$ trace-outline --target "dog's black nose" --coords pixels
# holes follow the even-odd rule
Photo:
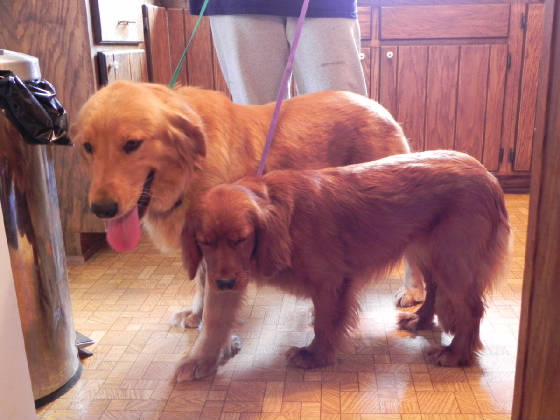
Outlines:
[[[118,203],[113,201],[107,201],[109,202],[97,203],[92,203],[91,210],[97,217],[102,218],[110,218],[115,216],[118,212]]]
[[[231,290],[234,288],[236,280],[234,278],[230,278],[228,279],[222,279],[216,280],[216,283],[219,290]]]

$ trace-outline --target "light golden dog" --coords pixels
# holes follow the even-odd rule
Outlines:
[[[238,344],[230,341],[232,327],[249,279],[272,285],[299,296],[311,298],[315,310],[314,325],[315,336],[310,346],[290,349],[288,356],[291,364],[303,368],[313,368],[332,363],[335,359],[335,352],[350,329],[355,326],[358,313],[358,295],[363,285],[387,271],[403,256],[424,275],[427,292],[425,303],[414,313],[403,314],[399,322],[401,328],[415,330],[431,326],[435,313],[443,330],[455,335],[450,345],[432,350],[429,357],[435,364],[447,366],[469,365],[480,345],[479,324],[484,312],[484,295],[502,271],[509,247],[510,229],[502,191],[496,179],[475,159],[465,154],[451,151],[434,151],[387,157],[378,161],[337,168],[304,171],[284,170],[270,172],[261,178],[248,177],[232,184],[219,185],[209,190],[193,208],[183,234],[185,260],[190,274],[193,278],[203,257],[207,268],[208,306],[217,309],[204,311],[201,333],[190,354],[182,360],[177,371],[177,380],[197,379],[213,373]]]
[[[177,250],[180,246],[180,232],[187,221],[185,215],[190,206],[197,203],[200,194],[216,184],[233,181],[256,171],[272,115],[274,104],[259,106],[236,105],[222,93],[190,87],[184,87],[172,90],[162,85],[117,81],[105,87],[92,96],[82,108],[71,130],[71,135],[88,160],[91,179],[89,198],[92,211],[98,216],[107,220],[108,241],[119,251],[133,249],[141,237],[141,222],[161,250]],[[410,151],[400,127],[386,110],[376,102],[352,93],[331,91],[299,96],[284,102],[266,170],[285,168],[320,168],[361,162]],[[203,274],[202,272],[192,309],[176,313],[173,321],[175,325],[195,327],[199,325],[203,307]]]

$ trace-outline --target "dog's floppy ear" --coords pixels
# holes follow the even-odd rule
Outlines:
[[[187,220],[187,223],[183,229],[182,234],[182,251],[183,263],[189,274],[191,281],[195,278],[197,270],[202,259],[202,253],[196,241],[194,226],[194,224]]]
[[[259,271],[266,276],[270,276],[282,270],[290,267],[292,262],[291,259],[292,243],[289,231],[289,219],[285,211],[270,203],[269,203],[257,213],[256,232],[255,256]]]
[[[169,89],[159,90],[153,91],[159,96],[163,103],[164,114],[168,123],[167,127],[169,140],[173,143],[181,157],[188,163],[194,162],[196,156],[200,156],[204,157],[206,154],[206,143],[202,119],[187,103],[186,98]]]
[[[193,161],[193,155],[199,155],[204,157],[206,154],[206,143],[201,121],[200,122],[195,121],[195,118],[189,118],[189,116],[179,112],[173,112],[169,114],[169,121],[170,125],[168,129],[170,139],[172,140],[180,155],[188,161]]]

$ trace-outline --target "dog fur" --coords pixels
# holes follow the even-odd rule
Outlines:
[[[443,330],[455,335],[450,345],[432,350],[429,355],[433,363],[445,366],[469,365],[480,346],[479,325],[485,309],[484,295],[501,273],[509,248],[510,228],[502,191],[496,179],[475,159],[465,154],[452,151],[432,151],[389,157],[373,162],[328,169],[299,171],[287,170],[273,171],[260,178],[248,177],[232,184],[220,185],[208,191],[193,210],[183,233],[185,263],[192,278],[203,260],[206,265],[208,284],[208,305],[217,309],[203,313],[203,329],[190,354],[181,361],[177,371],[177,380],[196,379],[211,374],[238,345],[230,343],[231,331],[249,279],[271,285],[298,296],[310,298],[314,305],[314,339],[308,347],[290,349],[288,355],[291,365],[303,368],[314,368],[332,363],[345,335],[355,326],[358,315],[358,295],[364,284],[384,274],[405,255],[411,265],[424,275],[427,293],[425,304],[414,313],[403,314],[398,324],[401,328],[415,331],[431,326],[435,313]]]
[[[192,205],[196,204],[201,193],[218,183],[230,182],[246,175],[255,173],[272,115],[274,104],[259,106],[236,105],[222,93],[191,87],[181,87],[173,90],[161,85],[118,81],[110,84],[93,95],[81,109],[71,129],[71,136],[89,162],[90,179],[89,203],[98,207],[111,203],[118,207],[116,218],[126,214],[137,205],[140,197],[150,198],[142,222],[155,244],[162,250],[178,250],[180,246],[180,233],[186,223],[185,214]],[[353,93],[328,91],[299,96],[284,102],[266,170],[283,168],[314,169],[358,163],[409,151],[409,147],[401,128],[384,108],[374,101]],[[204,277],[202,272],[197,280],[199,284],[192,308],[175,314],[173,323],[183,327],[195,327],[199,325],[203,309]],[[132,140],[142,142],[136,150],[126,153],[126,143]],[[145,191],[146,181],[153,170],[150,191]]]

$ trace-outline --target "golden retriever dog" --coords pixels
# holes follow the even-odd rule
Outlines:
[[[404,256],[423,273],[427,292],[424,304],[414,313],[403,314],[399,322],[401,328],[415,331],[431,326],[435,313],[442,329],[455,335],[450,345],[430,350],[429,357],[434,364],[446,366],[469,365],[480,345],[479,325],[485,309],[484,296],[501,272],[508,252],[510,229],[502,191],[496,179],[475,159],[465,154],[452,151],[431,151],[389,157],[373,162],[320,170],[274,170],[261,178],[247,177],[234,183],[216,186],[203,195],[197,205],[193,207],[183,233],[185,260],[190,276],[194,277],[200,263],[206,261],[208,310],[203,313],[202,331],[190,354],[181,361],[176,374],[177,380],[197,379],[213,373],[238,344],[231,342],[231,332],[249,280],[271,285],[302,297],[310,298],[314,306],[314,339],[307,347],[291,349],[288,353],[289,362],[299,368],[315,368],[332,363],[345,335],[355,326],[358,315],[358,295],[364,284],[387,272]]]
[[[162,85],[119,81],[110,84],[97,92],[85,103],[71,129],[71,135],[89,162],[90,179],[89,200],[93,213],[107,221],[107,238],[117,251],[132,250],[140,239],[142,223],[156,244],[162,250],[180,250],[180,234],[186,221],[185,214],[203,192],[214,185],[235,180],[256,172],[275,104],[259,106],[236,105],[222,93],[191,87],[170,89]],[[410,151],[401,128],[384,108],[376,102],[353,93],[329,91],[299,96],[284,102],[266,170],[283,168],[312,169],[363,162]],[[184,327],[195,327],[199,325],[203,309],[204,275],[202,271],[192,309],[175,314],[173,324]]]

